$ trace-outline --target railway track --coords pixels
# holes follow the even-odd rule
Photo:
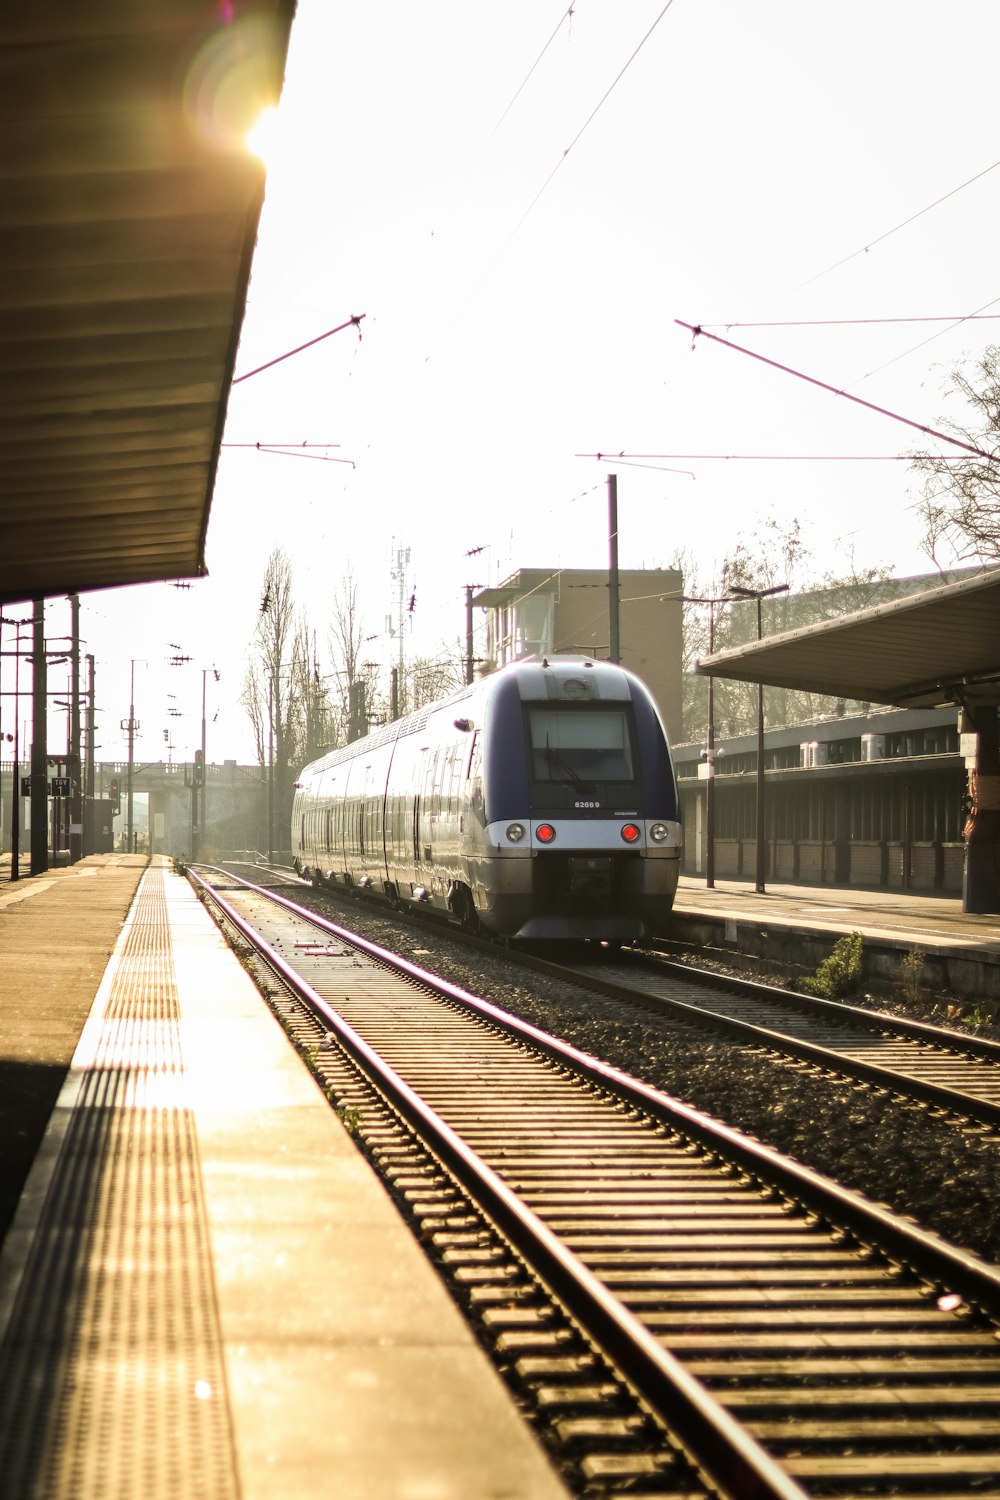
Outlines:
[[[554,965],[541,959],[545,972],[591,986],[624,1002],[654,1005],[658,1010],[848,1078],[916,1100],[988,1128],[994,1140],[1000,1135],[1000,1042],[842,1002],[823,999],[758,982],[746,980],[643,954],[635,957],[618,980],[605,966]]]
[[[794,1058],[810,1066],[942,1110],[960,1121],[984,1128],[990,1140],[1000,1141],[1000,1042],[846,1003],[809,996],[803,993],[716,972],[649,952],[623,954],[614,962],[556,962],[533,951],[504,950],[507,961],[593,991],[627,1005],[645,1007],[708,1031],[732,1037],[778,1056]],[[449,929],[448,938],[489,954],[496,949],[488,942]]]
[[[912,1495],[927,1500],[988,1493],[1000,1486],[1000,1271],[658,1092],[348,935],[284,899],[217,874],[211,898],[247,942],[254,940],[291,993],[289,1021],[345,1119],[388,1169],[396,1191],[472,1311],[582,1494],[695,1495],[705,1487],[726,1496]]]

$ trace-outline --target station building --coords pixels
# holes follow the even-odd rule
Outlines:
[[[611,630],[608,570],[521,569],[497,587],[484,589],[473,596],[472,605],[487,612],[486,671],[526,656],[576,653],[604,660],[609,659]],[[656,700],[671,740],[680,739],[682,731],[682,574],[674,569],[620,570],[618,633],[620,664],[643,679]]]
[[[765,731],[765,878],[782,883],[854,885],[961,895],[964,847],[962,829],[967,816],[966,775],[956,711],[950,708],[913,710],[884,708]],[[673,746],[684,828],[683,871],[702,876],[708,869],[709,795],[714,795],[714,871],[721,879],[753,878],[756,868],[756,799],[757,737],[755,733],[715,739],[713,782],[704,741]]]
[[[741,755],[754,780],[754,841],[775,871],[813,883],[823,880],[960,891],[965,912],[1000,913],[1000,568],[994,567],[929,590],[711,655],[697,665],[702,674],[781,689],[803,689],[880,706],[881,715],[850,726],[809,726],[816,734],[794,731],[786,741],[764,735],[762,756],[745,745],[732,745],[737,770],[718,774],[719,757],[714,746],[706,775],[705,814],[712,798],[712,848],[723,833],[723,857],[744,865],[747,804],[738,782]],[[766,861],[755,859],[755,876]],[[955,881],[960,852],[961,882]],[[696,839],[691,858],[700,858]],[[722,825],[714,817],[717,800]]]

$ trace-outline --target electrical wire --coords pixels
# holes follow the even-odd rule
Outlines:
[[[1000,314],[988,314],[977,312],[972,314],[874,318],[842,318],[832,319],[765,321],[755,322],[733,321],[722,323],[701,323],[702,328],[744,329],[749,328],[776,328],[883,325],[932,322],[959,323],[967,321],[1000,319]]]
[[[622,452],[611,454],[598,451],[592,454],[580,453],[573,455],[578,458],[588,458],[603,462],[625,463],[640,467],[644,466],[643,461],[658,460],[715,461],[816,462],[912,462],[917,458],[930,456],[919,454],[774,454],[718,453],[629,454]],[[941,461],[965,462],[961,455],[941,455]],[[691,473],[685,470],[659,469],[658,472]]]
[[[269,369],[277,364],[298,354],[331,336],[349,327],[355,327],[361,338],[360,325],[366,315],[353,315],[345,322],[312,339],[250,371],[233,379],[231,384],[235,385]]]
[[[485,144],[489,144],[497,133],[541,62],[552,43],[567,20],[571,20],[574,13],[574,5],[571,3],[547,41],[536,59],[506,106],[486,140]]]
[[[857,385],[879,373],[947,333],[967,322],[982,315],[985,308],[994,305],[1000,298],[992,299],[975,313],[959,317],[951,323],[949,327],[933,334],[889,359],[851,384]]]
[[[346,458],[332,457],[327,454],[314,453],[302,451],[309,447],[329,448],[342,446],[338,444],[310,444],[305,442],[298,444],[291,444],[256,442],[252,443],[235,443],[223,442],[221,446],[225,448],[235,448],[250,449],[279,456],[310,459],[317,461],[349,465],[352,469],[356,467],[354,461]]]
[[[1000,462],[1000,455],[991,454],[982,449],[863,399],[844,390],[745,348],[706,331],[699,325],[692,325],[675,318],[674,323],[692,333],[692,348],[695,339],[700,335],[733,350],[747,355],[767,365],[901,423],[966,451],[991,463]]]
[[[576,453],[573,457],[595,459],[599,461],[619,463],[634,467],[644,467],[655,468],[657,472],[664,472],[680,474],[695,480],[696,476],[692,471],[668,468],[658,465],[643,463],[639,460],[697,457],[699,455],[662,455],[648,454],[628,455],[623,451],[614,454],[599,452],[593,454],[583,453]]]
[[[848,263],[859,255],[866,254],[873,248],[974,183],[1000,166],[998,161],[926,206],[889,230],[801,283],[794,290],[799,291]]]
[[[672,5],[674,0],[668,0],[617,75],[577,132],[517,222],[498,253],[497,259],[515,237],[572,151],[612,94]]]

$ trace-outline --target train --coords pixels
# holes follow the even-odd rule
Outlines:
[[[655,700],[639,677],[618,665],[579,656],[554,655],[518,660],[345,746],[329,751],[303,769],[295,783],[291,837],[294,868],[304,879],[437,914],[465,928],[509,941],[585,941],[620,946],[663,931],[676,893],[682,840],[678,794],[668,740]]]

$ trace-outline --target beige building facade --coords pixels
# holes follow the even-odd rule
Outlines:
[[[527,656],[554,654],[579,654],[602,660],[609,660],[612,640],[609,573],[598,570],[555,569],[522,569],[497,587],[485,589],[473,596],[472,605],[487,612],[487,670]],[[640,677],[654,695],[671,741],[680,740],[682,723],[682,576],[678,570],[647,569],[619,571],[618,635],[620,664]]]

